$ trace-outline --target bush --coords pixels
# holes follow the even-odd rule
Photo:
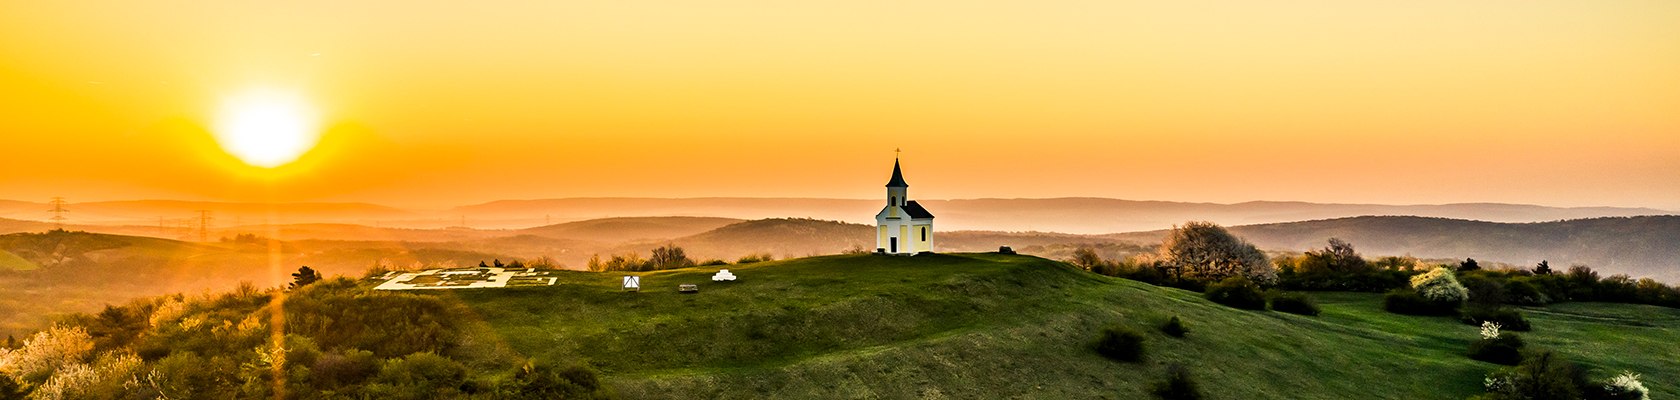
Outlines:
[[[1320,310],[1315,301],[1308,295],[1301,293],[1296,293],[1287,292],[1274,295],[1271,301],[1271,310],[1276,311],[1309,316],[1315,316],[1319,314]]]
[[[1472,307],[1461,314],[1461,321],[1467,324],[1480,326],[1485,322],[1492,322],[1500,325],[1503,329],[1515,331],[1531,331],[1531,326],[1519,311],[1507,308],[1496,308]]]
[[[24,385],[5,373],[0,373],[0,399],[24,399],[29,393],[29,388]]]
[[[1279,273],[1278,288],[1290,290],[1331,291],[1352,291],[1380,293],[1397,288],[1408,287],[1411,272],[1399,270],[1375,270],[1373,271],[1338,273],[1330,272],[1313,272],[1287,271]]]
[[[1098,353],[1108,358],[1120,361],[1135,362],[1140,360],[1143,352],[1143,335],[1129,328],[1121,327],[1105,329],[1094,347]]]
[[[1606,381],[1602,388],[1601,398],[1620,400],[1645,400],[1649,399],[1649,391],[1640,380],[1640,375],[1629,372],[1625,372]]]
[[[1517,277],[1509,280],[1504,284],[1506,302],[1511,304],[1535,306],[1547,304],[1551,301],[1550,297],[1541,291],[1535,284],[1530,283],[1536,279],[1529,277]]]
[[[1173,316],[1170,320],[1161,327],[1161,331],[1169,336],[1178,337],[1184,337],[1189,331],[1177,316]]]
[[[1516,365],[1522,360],[1521,349],[1524,345],[1523,341],[1516,334],[1507,332],[1493,338],[1484,338],[1472,343],[1469,349],[1470,358],[1481,361],[1505,365]]]
[[[1498,372],[1489,376],[1485,381],[1485,388],[1489,393],[1481,399],[1510,400],[1522,399],[1526,400],[1577,399],[1583,398],[1583,389],[1589,390],[1598,389],[1587,379],[1584,371],[1551,351],[1537,351],[1525,355],[1522,362],[1512,370]]]
[[[602,383],[597,372],[585,366],[575,365],[562,368],[558,368],[539,363],[528,363],[515,373],[510,386],[510,397],[532,399],[598,399],[613,398],[612,393]]]
[[[1266,310],[1266,299],[1256,284],[1241,276],[1228,278],[1208,287],[1205,296],[1208,300],[1228,306],[1241,309],[1256,310]]]
[[[1450,303],[1461,303],[1469,298],[1469,292],[1467,288],[1459,283],[1451,269],[1440,267],[1425,273],[1410,278],[1411,287],[1425,298],[1435,302]]]
[[[1387,293],[1384,298],[1384,309],[1389,312],[1410,315],[1428,315],[1433,316],[1454,314],[1458,305],[1458,302],[1442,302],[1432,301],[1424,297],[1415,290],[1407,289],[1396,289]]]
[[[1200,391],[1186,368],[1181,365],[1175,364],[1168,367],[1168,374],[1166,380],[1156,384],[1152,391],[1157,398],[1165,400],[1195,400],[1203,398]]]

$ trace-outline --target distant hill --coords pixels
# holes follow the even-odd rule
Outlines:
[[[661,240],[694,235],[743,221],[738,219],[710,217],[622,217],[588,220],[517,230],[518,234],[531,235],[561,239],[584,240],[608,243],[616,243],[639,240]]]
[[[695,235],[675,239],[668,241],[682,247],[695,258],[720,258],[732,260],[743,255],[757,253],[769,253],[779,258],[798,257],[822,254],[834,254],[854,248],[873,250],[873,226],[809,219],[765,219],[737,223]],[[641,252],[646,257],[646,249],[663,243],[649,243],[644,245],[628,245],[626,250]]]
[[[43,231],[52,228],[53,225],[49,223],[0,218],[0,234],[35,231]]]
[[[412,219],[420,217],[420,213],[384,206],[362,203],[284,203],[276,204],[158,200],[79,202],[69,204],[71,222],[78,225],[93,224],[109,225],[122,224],[157,225],[161,217],[166,225],[176,225],[197,218],[199,209],[211,211],[216,226],[229,226],[269,222],[276,223],[359,223],[371,221]],[[50,215],[45,211],[51,207],[43,203],[7,201],[0,203],[0,217],[43,220]]]
[[[1530,266],[1545,259],[1555,268],[1564,268],[1572,264],[1586,264],[1605,274],[1618,273],[1651,277],[1668,282],[1680,282],[1680,216],[1658,216],[1599,218],[1533,223],[1501,223],[1453,219],[1404,216],[1366,216],[1360,217],[1230,227],[1231,231],[1268,250],[1306,250],[1324,247],[1327,238],[1336,237],[1352,242],[1365,255],[1409,255],[1426,258],[1472,258]],[[1104,236],[1113,239],[1153,243],[1164,237],[1165,230]]]
[[[1299,202],[1251,202],[1228,204],[1122,200],[1101,198],[1052,198],[1048,199],[1002,199],[918,200],[938,217],[938,225],[944,231],[967,230],[1036,231],[1093,234],[1163,229],[1192,220],[1206,220],[1228,225],[1258,224],[1372,215],[1409,215],[1504,222],[1531,222],[1616,216],[1669,215],[1676,212],[1645,208],[1592,207],[1568,208],[1512,204],[1482,203],[1420,205],[1327,204]],[[571,199],[509,200],[459,207],[444,213],[476,220],[515,224],[519,221],[541,221],[544,216],[567,219],[644,216],[705,216],[748,219],[798,217],[868,224],[882,205],[878,200],[783,198],[701,198],[679,199],[634,198],[575,198]]]
[[[522,229],[553,224],[547,221],[577,221],[631,217],[704,217],[749,220],[772,218],[805,218],[869,224],[882,205],[882,200],[797,198],[568,198],[528,200],[503,200],[436,211],[407,210],[364,203],[288,203],[271,206],[255,203],[201,202],[153,200],[71,203],[71,223],[78,226],[99,225],[163,226],[157,230],[188,230],[196,225],[197,210],[212,210],[214,227],[271,224],[355,224],[394,228],[423,228],[468,227],[478,229]],[[1207,220],[1226,225],[1246,225],[1376,215],[1407,215],[1502,222],[1533,222],[1618,216],[1675,215],[1680,213],[1649,208],[1587,207],[1570,208],[1512,204],[1484,203],[1408,205],[1336,204],[1261,201],[1229,204],[1123,200],[1102,198],[1050,198],[1042,199],[993,199],[919,200],[938,217],[940,230],[1031,231],[1096,234],[1164,229],[1191,220]],[[49,217],[46,204],[0,200],[0,218],[42,221]],[[578,238],[558,227],[554,232],[522,232],[541,236]],[[275,214],[279,220],[266,220]]]

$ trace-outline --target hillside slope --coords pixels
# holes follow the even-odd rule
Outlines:
[[[1032,257],[982,254],[951,254],[914,257],[828,256],[729,267],[741,280],[726,284],[710,283],[711,268],[642,273],[642,293],[619,293],[618,274],[563,273],[557,286],[457,292],[456,296],[472,307],[510,348],[537,359],[585,361],[598,367],[618,392],[630,398],[1140,398],[1171,364],[1186,364],[1212,398],[1285,399],[1402,398],[1413,399],[1460,399],[1480,392],[1483,375],[1499,367],[1471,360],[1462,355],[1478,329],[1448,318],[1410,317],[1381,312],[1377,294],[1323,294],[1325,313],[1318,317],[1236,310],[1207,302],[1194,293],[1084,273],[1060,263]],[[1562,304],[1528,311],[1535,330],[1524,338],[1598,369],[1600,376],[1626,369],[1644,374],[1658,398],[1680,395],[1673,387],[1653,383],[1680,381],[1680,369],[1670,362],[1673,329],[1680,328],[1680,310],[1616,304]],[[1146,333],[1145,362],[1119,363],[1097,356],[1088,346],[1102,328],[1117,324]],[[1177,315],[1192,329],[1188,338],[1175,339],[1156,332],[1155,325]],[[679,294],[673,289],[680,283],[700,284],[699,294]]]
[[[1557,267],[1583,263],[1605,273],[1625,273],[1637,277],[1646,276],[1669,282],[1680,282],[1680,216],[1658,216],[1603,218],[1534,223],[1504,223],[1404,216],[1368,216],[1351,218],[1230,227],[1231,231],[1266,250],[1309,250],[1323,247],[1327,238],[1336,237],[1352,242],[1365,255],[1410,255],[1426,258],[1473,258],[1529,266],[1544,260]],[[1131,234],[1107,235],[1116,239],[1157,243],[1165,234],[1165,230]]]
[[[516,230],[521,234],[561,239],[584,240],[606,243],[617,243],[638,240],[661,240],[698,234],[743,221],[738,219],[709,217],[621,217],[580,221]]]

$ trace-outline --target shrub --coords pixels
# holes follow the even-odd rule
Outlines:
[[[1481,361],[1505,365],[1516,365],[1522,360],[1521,349],[1524,345],[1520,337],[1513,333],[1499,333],[1495,338],[1484,338],[1472,343],[1469,349],[1470,358]]]
[[[1271,310],[1301,315],[1314,316],[1319,314],[1320,310],[1315,301],[1309,296],[1303,293],[1284,292],[1274,295],[1271,300]]]
[[[1424,297],[1416,291],[1411,289],[1396,289],[1387,293],[1384,298],[1384,309],[1393,313],[1411,315],[1452,315],[1458,306],[1457,302],[1449,303],[1432,301]]]
[[[533,399],[583,399],[612,398],[612,394],[602,383],[597,372],[585,366],[575,365],[562,368],[557,368],[539,363],[528,363],[515,373],[511,386],[511,397]]]
[[[444,398],[462,396],[459,390],[467,381],[467,370],[463,365],[453,360],[431,353],[414,353],[399,359],[387,360],[374,380],[376,383],[366,388],[376,397],[393,398]]]
[[[1205,294],[1206,298],[1217,303],[1240,309],[1257,310],[1266,310],[1266,301],[1264,295],[1254,283],[1245,278],[1239,276],[1228,278],[1208,287]]]
[[[1624,400],[1649,400],[1649,391],[1640,380],[1640,375],[1629,372],[1624,373],[1610,379],[1602,387],[1604,397],[1611,399]]]
[[[1583,398],[1583,388],[1593,386],[1586,378],[1584,371],[1550,351],[1537,351],[1525,355],[1522,362],[1515,369],[1494,373],[1487,377],[1484,384],[1488,394],[1482,399],[1503,400],[1511,400],[1524,399],[1528,400],[1575,399]]]
[[[29,393],[29,388],[22,383],[17,381],[7,374],[0,373],[0,399],[24,399]]]
[[[1129,328],[1121,327],[1113,327],[1103,331],[1095,346],[1096,352],[1108,358],[1120,361],[1135,362],[1141,360],[1143,349],[1143,335]]]
[[[1511,304],[1535,306],[1542,305],[1549,303],[1552,300],[1533,283],[1535,279],[1531,277],[1516,277],[1506,281],[1504,285],[1505,292],[1504,296],[1507,303]]]
[[[1169,336],[1178,337],[1184,337],[1189,331],[1182,323],[1178,316],[1173,316],[1170,320],[1161,327],[1161,331]]]
[[[1203,398],[1197,385],[1194,381],[1186,368],[1181,365],[1175,364],[1168,367],[1166,380],[1156,384],[1152,392],[1157,398],[1165,400],[1195,400]]]
[[[1440,267],[1425,273],[1410,278],[1411,287],[1425,298],[1435,302],[1443,302],[1460,303],[1469,298],[1469,290],[1459,283],[1451,269]]]
[[[1519,311],[1507,308],[1472,307],[1461,313],[1461,322],[1472,325],[1481,325],[1487,322],[1497,323],[1504,329],[1515,331],[1531,331],[1531,326]]]

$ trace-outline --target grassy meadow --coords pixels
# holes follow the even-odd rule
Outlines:
[[[975,398],[1137,398],[1163,377],[1169,364],[1185,364],[1211,398],[1339,399],[1348,398],[1455,399],[1480,393],[1483,375],[1502,367],[1469,359],[1464,353],[1479,331],[1454,319],[1395,315],[1381,311],[1380,294],[1315,293],[1324,311],[1319,317],[1236,310],[1205,301],[1196,293],[1085,273],[1061,263],[1033,257],[986,254],[943,254],[913,257],[842,255],[728,266],[741,281],[712,284],[713,267],[642,273],[642,293],[619,293],[619,274],[567,272],[556,286],[462,291],[442,295],[461,298],[514,350],[541,360],[586,362],[601,370],[606,380],[627,398],[721,397]],[[1558,350],[1602,376],[1625,370],[1641,373],[1657,398],[1679,395],[1671,382],[1680,382],[1675,343],[1680,310],[1624,304],[1569,303],[1525,310],[1535,330],[1522,334],[1532,345]],[[1145,358],[1137,364],[1104,359],[1089,348],[1100,329],[1121,324],[1146,333]],[[1154,328],[1176,315],[1192,330],[1185,339],[1168,337]],[[683,282],[701,285],[699,294],[680,294],[674,289]]]

